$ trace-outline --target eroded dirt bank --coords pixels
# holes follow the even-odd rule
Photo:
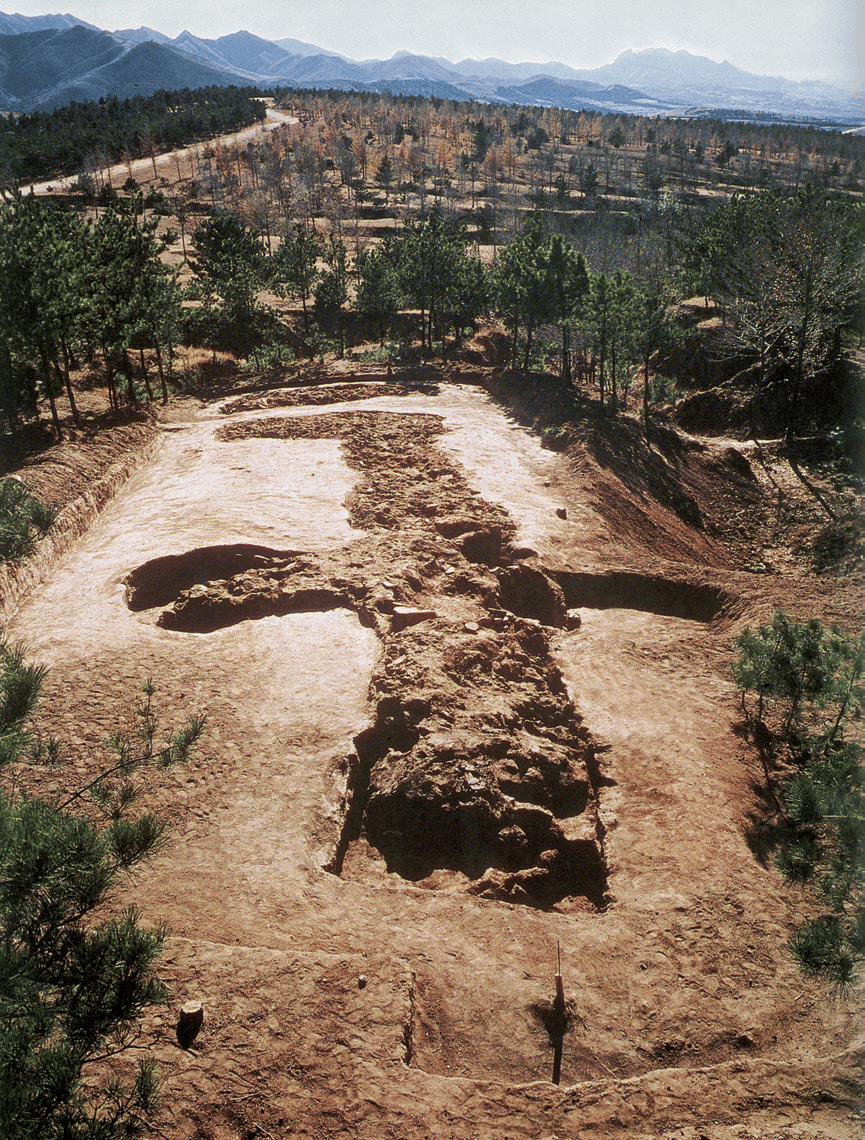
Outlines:
[[[40,582],[49,576],[58,557],[92,526],[100,512],[139,465],[147,461],[156,448],[159,439],[152,423],[141,420],[98,432],[99,444],[91,447],[87,438],[51,448],[42,454],[36,454],[18,474],[38,498],[57,507],[57,519],[49,534],[40,544],[34,556],[21,563],[3,563],[0,567],[0,625],[7,623],[21,600]]]
[[[337,1136],[543,1137],[593,1135],[711,1137],[851,1136],[856,1027],[848,1011],[795,973],[783,949],[792,921],[809,905],[760,862],[760,820],[754,815],[756,767],[733,727],[735,708],[725,669],[733,630],[804,588],[740,572],[711,536],[695,533],[689,562],[686,530],[647,495],[639,503],[652,522],[624,540],[611,515],[592,504],[604,486],[540,447],[475,388],[445,385],[409,392],[357,385],[254,397],[168,425],[155,460],[135,477],[20,611],[9,630],[51,667],[47,695],[57,729],[70,728],[80,774],[138,678],[153,675],[166,723],[195,708],[208,711],[208,739],[188,770],[165,773],[150,798],[175,823],[170,845],[125,893],[152,920],[167,919],[175,934],[162,971],[178,998],[203,1000],[206,1026],[190,1051],[177,1048],[171,1011],[149,1019],[166,1080],[165,1134],[172,1137]],[[568,1003],[559,1088],[551,1084],[555,1027],[550,1017],[558,944]]]

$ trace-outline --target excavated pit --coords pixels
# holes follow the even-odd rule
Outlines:
[[[735,597],[719,586],[679,581],[627,571],[610,571],[598,574],[556,570],[550,573],[561,588],[565,603],[569,608],[601,610],[610,609],[625,609],[705,623],[711,623],[728,611],[735,601]]]
[[[371,692],[378,698],[373,726],[358,735],[349,765],[343,828],[328,869],[345,877],[375,884],[394,874],[428,890],[461,887],[480,897],[544,908],[599,911],[608,905],[608,876],[598,806],[600,788],[611,781],[601,776],[592,738],[570,700],[561,675],[549,655],[549,633],[534,622],[509,617],[500,630],[482,626],[475,632],[436,621],[434,628],[417,627],[387,641],[384,660],[372,679]]]
[[[129,608],[164,608],[157,621],[164,628],[204,634],[244,620],[317,609],[349,608],[378,633],[384,651],[371,683],[373,725],[354,740],[329,871],[373,883],[394,872],[410,883],[436,890],[444,884],[487,898],[540,907],[598,910],[608,905],[608,876],[597,801],[602,782],[590,735],[575,710],[551,654],[545,625],[561,626],[565,617],[563,590],[545,570],[525,565],[513,544],[515,526],[503,508],[485,501],[470,487],[463,469],[433,441],[445,429],[439,416],[359,411],[230,423],[218,431],[218,438],[339,438],[349,465],[361,474],[348,502],[351,524],[368,535],[353,544],[350,559],[244,546],[213,548],[151,561],[127,576]]]
[[[435,567],[428,544],[421,544],[413,560],[383,588],[379,558],[355,561],[354,570],[336,578],[326,558],[255,555],[253,565],[228,579],[199,582],[181,591],[157,619],[161,627],[203,634],[247,620],[334,608],[354,609],[362,623],[377,629],[385,652],[370,684],[376,711],[373,725],[354,739],[355,752],[349,759],[341,828],[327,869],[342,875],[353,844],[375,851],[383,869],[413,883],[434,888],[438,871],[458,876],[470,894],[533,906],[602,910],[608,897],[607,871],[597,810],[599,792],[605,783],[592,742],[550,657],[548,633],[536,620],[512,616],[495,606],[477,622],[451,623],[429,611],[402,607],[421,619],[414,626],[398,624],[394,596],[407,600]],[[167,577],[154,571],[163,560],[154,560],[128,576],[140,589],[130,594],[130,606],[166,596]],[[209,562],[196,550],[184,566],[189,573],[225,572],[225,551]],[[479,593],[490,588],[479,570],[466,567],[464,575],[479,575]],[[356,875],[357,863],[349,859],[348,875]],[[177,574],[173,588],[189,579]]]
[[[437,695],[444,680],[490,676],[507,652],[500,679],[523,672],[513,616],[505,611],[500,579],[418,518],[397,529],[370,525],[365,536],[342,535],[343,577],[363,574],[381,590],[379,645],[346,614],[250,625],[196,643],[124,621],[169,685],[169,718],[205,703],[219,736],[174,788],[171,772],[162,803],[177,811],[176,839],[129,897],[152,919],[169,918],[177,933],[162,968],[176,993],[210,994],[206,1080],[190,1099],[162,1034],[175,1132],[206,1118],[217,1131],[264,1131],[332,1123],[373,1136],[389,1124],[407,1135],[426,1135],[431,1117],[466,1135],[501,1133],[503,1115],[520,1135],[692,1131],[794,1127],[835,1127],[847,1098],[815,1116],[814,1089],[850,1098],[830,1069],[855,1078],[855,1060],[839,1053],[840,1014],[800,981],[782,951],[792,912],[776,883],[755,868],[736,827],[748,801],[737,738],[726,730],[730,684],[712,666],[724,663],[718,625],[658,616],[625,596],[632,609],[583,609],[583,628],[551,638],[577,706],[611,751],[577,739],[571,760],[584,762],[588,779],[544,781],[547,737],[519,728],[540,701],[552,715],[533,724],[564,737],[556,701],[519,693],[511,708],[496,706],[497,684],[475,685],[489,700],[477,726]],[[490,808],[490,773],[503,797],[549,809],[557,827],[592,822],[593,801],[611,831],[596,830],[614,868],[610,885],[621,900],[602,918],[561,918],[558,909],[604,904],[585,869],[550,847],[559,879],[534,873],[553,826],[532,834],[528,815],[514,821],[527,839],[501,826],[490,843],[469,811],[459,841],[436,852],[441,868],[390,828],[388,769],[421,755],[446,770],[462,764],[466,789]],[[98,625],[128,567],[176,547],[177,526],[161,544],[157,501],[142,524],[138,497],[127,506],[129,526],[148,538],[115,550],[95,540],[45,626],[46,609],[35,608],[17,632],[53,652],[52,718],[59,707],[69,724],[97,713],[80,753],[101,736],[104,698],[143,663]],[[368,776],[345,797],[355,823],[340,882],[317,872],[336,840],[333,775],[342,773],[351,734]],[[190,540],[311,546],[286,528],[248,530],[259,508],[252,495],[226,534]],[[605,555],[587,542],[541,548],[586,571]],[[278,561],[232,577],[239,593],[272,590]],[[385,593],[394,605],[439,613],[397,633],[390,627]],[[560,936],[568,1021],[555,1015],[552,978]],[[460,642],[455,655],[424,680],[417,671],[436,656],[436,643]],[[707,581],[698,566],[662,569],[643,559],[645,574]],[[548,1085],[550,1048],[564,1044],[562,1095]],[[370,776],[382,795],[383,822],[371,811]],[[387,673],[394,677],[396,702],[379,706]],[[465,873],[500,855],[502,864],[469,881]],[[528,913],[519,890],[554,914]],[[369,1089],[369,1096],[345,1099],[346,1082]],[[517,555],[505,544],[498,566],[510,570]],[[99,633],[81,646],[81,616]],[[584,894],[555,900],[582,876]],[[98,579],[84,615],[74,603]],[[609,793],[608,761],[624,786]],[[350,632],[331,653],[331,630]],[[283,581],[297,587],[306,571],[294,570]],[[282,467],[279,444],[264,449]],[[321,564],[322,582],[341,573]],[[241,1120],[237,1106],[258,1106]],[[375,670],[372,705],[364,703]]]
[[[283,551],[251,544],[228,544],[201,548],[175,555],[167,555],[153,559],[132,570],[124,580],[128,608],[135,613],[166,605],[174,601],[182,592],[204,583],[232,578],[247,571],[269,565],[274,561],[292,557],[295,552]]]
[[[624,571],[600,573],[548,570],[514,545],[515,525],[502,507],[484,501],[469,484],[464,470],[434,442],[445,428],[439,416],[360,410],[234,422],[220,429],[216,438],[337,438],[359,479],[347,502],[352,526],[366,535],[351,545],[351,558],[270,549],[249,544],[208,548],[153,560],[131,572],[126,579],[128,604],[134,610],[164,607],[157,620],[163,628],[204,634],[249,619],[339,608],[353,610],[381,639],[383,653],[370,685],[373,721],[353,742],[328,871],[374,885],[394,875],[425,889],[461,889],[480,897],[548,909],[603,910],[610,898],[600,799],[614,781],[604,769],[604,757],[574,707],[550,650],[549,629],[577,627],[577,610],[627,609],[703,623],[715,621],[734,601],[721,587]],[[300,392],[268,395],[269,406],[301,404]]]

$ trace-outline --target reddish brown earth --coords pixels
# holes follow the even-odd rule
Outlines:
[[[342,377],[339,386],[254,392],[222,403],[176,402],[164,412],[155,445],[98,517],[45,572],[7,626],[50,670],[44,702],[82,780],[141,677],[153,675],[165,725],[206,710],[207,738],[188,767],[160,774],[146,798],[174,824],[168,845],[122,896],[174,931],[160,969],[177,1001],[201,1000],[205,1025],[189,1050],[175,1042],[176,1008],[152,1013],[144,1030],[165,1075],[164,1137],[650,1137],[766,1140],[856,1136],[863,1028],[861,995],[839,1002],[793,969],[784,941],[813,904],[773,870],[759,761],[737,727],[737,702],[728,676],[732,636],[782,603],[790,612],[854,624],[862,604],[859,579],[822,580],[801,569],[807,495],[777,464],[761,467],[747,445],[658,438],[648,451],[634,429],[585,420],[562,455],[547,450],[479,386],[447,382],[408,389],[391,379]],[[560,1037],[552,1010],[559,950],[568,1012]],[[47,458],[30,482],[52,481]],[[561,1084],[550,1082],[558,1041]]]

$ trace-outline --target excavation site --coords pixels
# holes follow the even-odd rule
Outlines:
[[[164,1078],[160,1135],[176,1140],[277,1138],[768,1140],[852,1139],[862,1038],[860,999],[843,1002],[796,970],[785,943],[814,900],[782,878],[770,860],[760,756],[745,733],[730,670],[733,637],[780,606],[808,605],[829,620],[850,621],[862,599],[746,546],[772,530],[774,505],[751,444],[658,435],[625,463],[624,429],[587,419],[565,450],[532,428],[531,392],[485,369],[366,369],[343,362],[326,374],[223,385],[221,392],[172,399],[154,418],[126,469],[92,479],[93,510],[73,516],[36,572],[6,581],[6,633],[48,668],[43,703],[70,741],[68,759],[80,783],[100,760],[105,736],[125,721],[142,681],[151,677],[161,726],[206,713],[205,736],[187,765],[153,772],[142,802],[170,824],[165,845],[122,886],[121,903],[172,932],[158,970],[173,998],[145,1014],[142,1035]],[[200,1001],[204,1020],[192,1043],[178,1043],[177,1009]],[[99,477],[115,480],[100,498]]]

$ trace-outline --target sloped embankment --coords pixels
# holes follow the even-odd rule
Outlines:
[[[662,414],[654,413],[648,435],[635,415],[613,415],[577,390],[553,377],[531,378],[506,373],[488,376],[486,385],[492,396],[522,423],[531,424],[554,449],[565,456],[594,511],[611,528],[629,561],[644,556],[721,569],[733,569],[743,561],[758,561],[764,540],[773,523],[773,511],[745,455],[737,447],[713,445],[673,430]]]
[[[58,559],[74,541],[88,530],[97,516],[114,497],[133,472],[151,456],[158,445],[158,436],[154,425],[148,420],[110,428],[83,440],[61,444],[35,456],[16,473],[40,500],[58,509],[57,519],[50,532],[39,543],[35,554],[21,562],[0,564],[0,626],[9,621],[20,603],[47,575]]]

